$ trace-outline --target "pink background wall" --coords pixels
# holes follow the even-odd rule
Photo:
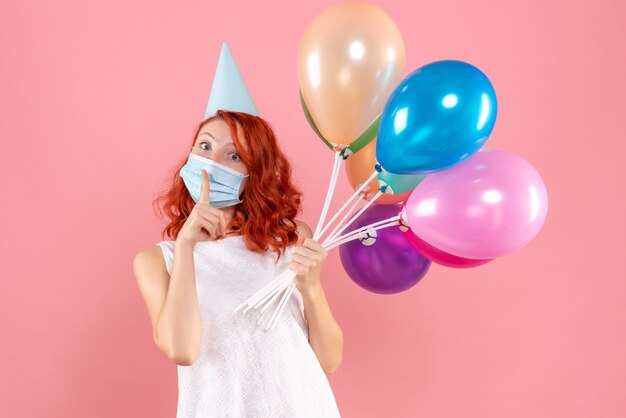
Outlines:
[[[227,40],[262,115],[272,124],[295,167],[297,179],[306,195],[304,219],[314,225],[320,211],[332,164],[332,155],[310,130],[298,103],[296,61],[299,41],[309,22],[332,2],[183,2],[184,8],[160,1],[87,2],[66,0],[51,2],[21,0],[0,4],[0,189],[0,308],[2,376],[0,383],[0,417],[173,417],[177,396],[176,367],[153,346],[149,318],[132,273],[132,258],[139,249],[158,243],[161,224],[150,204],[176,160],[185,154],[194,126],[203,115],[221,43]],[[624,169],[626,109],[626,5],[618,0],[536,1],[439,0],[430,2],[376,1],[396,22],[406,42],[406,73],[438,59],[460,59],[474,64],[487,74],[498,91],[499,120],[486,146],[514,152],[531,162],[543,176],[549,192],[550,209],[545,227],[532,243],[520,251],[473,270],[457,270],[435,266],[416,287],[395,296],[372,295],[353,284],[341,268],[337,251],[329,257],[323,281],[331,307],[345,334],[344,365],[329,378],[344,417],[626,417],[626,310]],[[345,200],[351,191],[343,174],[336,195]]]

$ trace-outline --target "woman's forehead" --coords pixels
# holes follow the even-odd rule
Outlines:
[[[205,137],[209,136],[220,144],[234,143],[233,142],[229,126],[225,121],[220,118],[217,118],[204,125],[201,129],[197,137]]]
[[[212,138],[217,143],[221,145],[230,145],[235,146],[229,126],[222,118],[216,118],[202,127],[198,135],[197,140]],[[237,122],[237,126],[239,137],[239,143],[245,148],[244,140],[242,138],[241,126]]]

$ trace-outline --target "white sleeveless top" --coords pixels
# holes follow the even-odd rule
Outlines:
[[[223,417],[234,418],[280,417],[291,418],[314,418],[341,417],[330,384],[308,340],[308,327],[304,318],[302,296],[296,287],[281,316],[272,330],[266,331],[257,323],[260,313],[256,308],[245,313],[233,311],[245,300],[286,269],[291,253],[295,247],[290,247],[276,265],[276,252],[256,253],[247,248],[241,235],[232,235],[216,241],[200,241],[194,248],[194,262],[197,292],[202,321],[201,348],[199,358],[190,366],[178,366],[178,391],[177,418]],[[162,249],[168,273],[171,273],[175,241],[162,241],[157,244]]]

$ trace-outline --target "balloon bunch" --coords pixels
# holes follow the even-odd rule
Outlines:
[[[346,212],[321,244],[328,250],[339,247],[343,267],[357,285],[374,293],[389,294],[405,291],[421,280],[434,262],[448,267],[467,268],[482,265],[525,246],[537,235],[546,218],[548,203],[545,186],[538,172],[521,157],[504,151],[481,149],[493,130],[497,113],[496,93],[485,73],[468,63],[454,60],[437,61],[420,67],[404,78],[405,51],[401,34],[392,19],[378,7],[364,2],[346,2],[331,6],[314,19],[301,40],[298,59],[301,104],[306,118],[316,134],[335,154],[328,192],[313,238],[318,241],[347,208]],[[274,312],[258,319],[266,331],[273,328],[295,287],[295,272],[287,270],[240,305],[236,310],[260,309],[262,313],[278,302]],[[327,223],[326,218],[343,160],[349,182],[356,191]]]

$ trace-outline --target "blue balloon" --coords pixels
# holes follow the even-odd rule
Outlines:
[[[425,174],[449,168],[463,161],[479,150],[487,140],[494,126],[497,113],[497,102],[494,89],[490,81],[480,70],[468,63],[452,60],[445,60],[431,63],[416,70],[402,80],[390,97],[382,112],[376,149],[377,160],[384,170],[397,174]]]

